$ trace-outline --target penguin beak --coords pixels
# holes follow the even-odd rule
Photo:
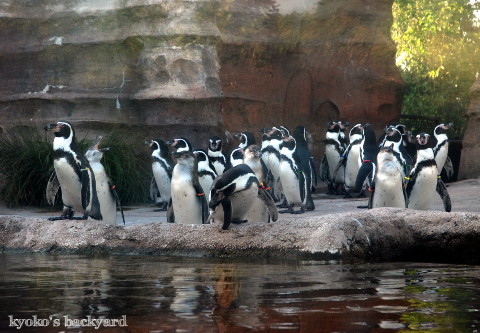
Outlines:
[[[104,153],[110,150],[112,148],[108,147],[106,147],[104,148],[97,149],[101,152]]]
[[[261,131],[263,134],[267,134],[271,129],[267,128],[262,128]]]
[[[173,139],[175,140],[171,140],[167,142],[167,145],[174,147],[175,147],[175,146],[177,142],[177,140]]]
[[[233,136],[237,139],[240,139],[242,135],[241,133],[238,133]]]
[[[152,144],[152,140],[145,140],[144,143],[144,145],[151,145]]]
[[[54,123],[46,125],[44,129],[46,130],[44,131],[55,131],[55,132],[59,131],[60,127],[61,126],[57,123]]]

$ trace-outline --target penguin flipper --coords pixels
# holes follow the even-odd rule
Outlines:
[[[206,224],[209,215],[208,204],[205,193],[199,182],[194,182],[193,186],[196,192],[197,196],[197,201],[199,199],[202,210],[202,224]]]
[[[309,162],[310,162],[310,166],[312,173],[311,180],[312,192],[315,192],[318,181],[318,178],[316,170],[313,156],[311,156]]]
[[[48,203],[53,206],[55,204],[55,200],[58,192],[60,188],[60,184],[55,171],[53,171],[49,178],[46,189],[46,198]]]
[[[151,200],[156,203],[157,200],[156,199],[161,196],[160,195],[157,184],[156,183],[155,177],[152,177],[150,185],[150,192],[149,190]]]
[[[332,178],[332,182],[334,182],[337,176],[337,174],[341,167],[345,165],[347,160],[346,158],[342,157],[339,161],[337,165]]]
[[[113,196],[114,197],[118,207],[119,207],[121,214],[123,222],[124,226],[125,225],[125,221],[123,208],[121,204],[120,199],[116,190],[116,189],[115,185],[114,185],[109,182],[109,184],[110,190]]]
[[[320,166],[319,179],[324,182],[328,182],[330,177],[329,172],[328,160],[327,159],[325,154],[321,161]]]
[[[260,187],[258,191],[258,197],[264,204],[267,209],[269,214],[269,219],[270,217],[274,223],[278,218],[278,211],[276,206],[275,203],[270,195],[265,189]]]
[[[361,192],[364,184],[368,176],[372,174],[373,170],[373,163],[371,162],[364,162],[359,169],[356,180],[355,185],[355,190],[353,190],[357,193]]]
[[[368,204],[367,208],[370,209],[374,208],[373,207],[374,190],[375,188],[375,181],[373,180],[368,189],[370,193],[369,200],[368,199]]]
[[[438,177],[437,185],[436,189],[442,199],[444,206],[444,208],[446,212],[451,212],[451,200],[449,194],[445,185],[441,179],[439,178]]]
[[[230,199],[227,197],[225,197],[221,202],[223,208],[224,214],[224,220],[222,228],[222,230],[227,230],[229,227],[232,221],[232,205]]]
[[[176,222],[175,221],[175,217],[172,203],[172,199],[170,199],[167,210],[167,222],[172,223]]]
[[[80,170],[81,174],[81,195],[82,207],[84,210],[88,207],[90,200],[90,194],[91,196],[90,189],[90,181],[89,168],[83,168]]]
[[[450,180],[453,178],[454,173],[454,169],[453,164],[449,156],[446,157],[445,163],[443,167],[443,171],[444,169],[447,176],[447,179]]]

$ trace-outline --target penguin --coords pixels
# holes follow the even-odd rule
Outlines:
[[[202,149],[199,148],[193,151],[193,153],[196,158],[198,167],[197,172],[200,184],[205,194],[209,192],[214,180],[217,176],[213,166],[206,152]]]
[[[216,179],[210,192],[209,199],[209,207],[211,211],[209,220],[221,222],[223,230],[227,230],[231,223],[242,223],[247,222],[246,218],[251,208],[257,199],[260,199],[267,208],[272,221],[278,220],[278,214],[273,200],[265,189],[262,188],[252,169],[247,164],[240,164],[229,169]]]
[[[423,210],[428,210],[432,208],[434,196],[437,188],[438,173],[430,138],[430,135],[426,133],[421,133],[416,136],[417,155],[416,155],[415,164],[410,173],[407,179],[408,181],[406,189],[408,197],[408,208]]]
[[[299,164],[302,168],[307,177],[307,183],[308,189],[306,193],[306,203],[305,208],[308,210],[314,210],[315,206],[313,201],[312,194],[314,192],[315,188],[313,183],[316,177],[316,174],[314,170],[315,166],[314,166],[308,143],[310,135],[306,130],[304,126],[297,126],[294,131],[294,138],[296,143],[295,154],[299,160]]]
[[[188,151],[173,152],[177,162],[173,169],[171,183],[171,206],[167,213],[167,221],[183,224],[206,224],[208,216],[208,206],[205,194],[199,182],[197,162],[192,152]]]
[[[214,168],[217,175],[222,175],[225,170],[227,162],[225,157],[222,151],[222,139],[216,136],[214,136],[209,139],[209,143],[207,153],[209,158],[212,163]]]
[[[110,150],[110,148],[98,148],[104,136],[99,136],[94,144],[86,151],[85,155],[95,176],[96,186],[96,191],[100,206],[102,218],[102,221],[108,224],[116,225],[117,213],[117,205],[120,210],[124,226],[125,224],[125,220],[122,206],[121,206],[119,197],[115,186],[107,175],[104,167],[101,162],[104,153]]]
[[[393,143],[388,146],[381,147],[377,156],[377,168],[370,188],[372,193],[369,199],[369,203],[368,208],[389,207],[406,208],[406,194],[404,190],[404,178],[401,170],[397,162],[397,157],[395,156],[394,145]]]
[[[159,210],[162,211],[166,211],[171,198],[171,185],[172,173],[174,166],[174,162],[171,157],[167,143],[160,139],[150,140],[144,143],[149,145],[151,149],[152,165],[152,171],[157,188],[163,203]]]
[[[279,173],[280,157],[280,146],[284,137],[286,136],[288,130],[280,126],[262,129],[262,143],[261,150],[262,154],[261,157],[270,173],[272,178],[270,182],[272,189],[272,196],[275,201],[279,201],[282,200],[282,193],[281,182]]]
[[[343,155],[344,149],[344,141],[341,137],[341,127],[338,122],[329,122],[327,125],[326,139],[324,140],[325,144],[325,162],[321,164],[328,167],[328,194],[336,194],[336,189],[337,185],[344,183],[344,172],[340,169],[336,174],[336,178],[334,178],[336,166],[337,166]],[[325,174],[325,171],[320,170],[320,174]]]
[[[192,146],[188,140],[184,137],[178,137],[180,138],[175,138],[167,142],[167,146],[168,145],[176,149],[177,152],[190,151],[191,153],[192,149]]]
[[[437,168],[440,175],[445,165],[445,163],[448,157],[449,139],[448,141],[447,131],[454,125],[451,123],[447,124],[441,124],[435,127],[434,132],[435,141],[435,146],[433,147],[434,157],[437,164]]]
[[[357,176],[355,183],[355,192],[360,193],[359,197],[364,197],[363,189],[366,179],[367,183],[371,184],[374,176],[376,172],[376,160],[379,149],[377,142],[375,133],[370,124],[366,123],[368,124],[363,124],[359,127],[362,131],[362,140],[360,146],[360,167],[358,171]]]
[[[102,219],[100,207],[96,191],[95,177],[88,161],[77,145],[73,126],[69,122],[59,121],[45,126],[45,130],[54,132],[55,137],[53,141],[53,153],[54,175],[50,176],[50,181],[59,185],[62,190],[63,211],[59,217],[49,217],[50,221],[67,219],[86,220],[89,216],[98,220]],[[82,213],[83,217],[74,217],[74,211],[78,211]],[[49,185],[46,186],[48,191]]]
[[[344,198],[351,198],[351,190],[354,189],[357,175],[360,167],[360,149],[363,135],[361,128],[360,129],[361,124],[357,124],[352,127],[349,133],[349,142],[350,142],[342,156],[342,160],[338,163],[342,163],[345,165],[344,170],[344,189],[345,191]],[[337,170],[341,169],[337,165]]]
[[[403,137],[400,131],[394,126],[390,126],[385,129],[385,136],[383,142],[383,147],[393,145],[393,149],[395,158],[400,170],[402,171],[402,177],[405,177],[409,172],[412,165],[413,161],[411,157],[407,152],[405,147],[403,144]]]
[[[227,161],[227,168],[230,168],[242,163],[243,163],[243,149],[250,145],[255,144],[255,139],[252,133],[250,132],[242,132],[235,135],[235,138],[240,139],[240,142],[237,148],[234,149],[230,152],[229,157]]]
[[[258,180],[260,185],[261,189],[269,191],[270,187],[268,183],[268,171],[265,163],[261,158],[262,152],[261,147],[257,145],[251,145],[244,149],[244,156],[243,163],[247,165],[251,168]],[[268,210],[264,204],[261,200],[257,198],[254,203],[245,219],[249,221],[260,222],[269,222],[269,215]]]
[[[283,213],[300,214],[304,213],[305,209],[312,210],[314,209],[313,201],[311,195],[311,181],[309,168],[310,164],[303,154],[303,151],[297,152],[296,138],[290,136],[283,139],[281,147],[280,165],[279,169],[283,192],[289,205],[287,210],[279,211],[279,213]],[[294,205],[300,205],[300,210],[296,211],[293,210]]]

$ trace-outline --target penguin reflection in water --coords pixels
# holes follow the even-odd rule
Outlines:
[[[54,132],[55,137],[53,141],[53,153],[54,173],[52,173],[47,186],[47,199],[52,205],[59,187],[61,187],[63,210],[61,216],[48,218],[50,220],[60,220],[69,219],[86,220],[89,216],[98,220],[102,220],[100,205],[97,195],[96,183],[95,176],[86,157],[82,153],[76,142],[73,126],[67,122],[60,121],[46,126],[44,130]],[[74,217],[74,211],[78,211],[82,213],[82,217]]]
[[[185,224],[202,224],[207,222],[208,212],[208,207],[204,192],[199,182],[197,162],[196,159],[191,151],[178,151],[171,154],[176,158],[177,162],[172,172],[171,189],[171,203],[167,212],[167,221]]]
[[[216,179],[210,192],[210,200],[209,205],[211,212],[209,219],[215,222],[223,222],[222,229],[227,230],[231,223],[243,223],[247,222],[250,211],[256,200],[261,200],[267,209],[272,221],[276,221],[278,217],[278,213],[274,202],[264,186],[260,185],[259,181],[250,167],[245,164],[241,164],[229,169]],[[266,221],[249,221],[252,222],[268,222]]]

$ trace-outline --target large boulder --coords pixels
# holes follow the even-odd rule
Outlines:
[[[265,126],[284,124],[293,127],[300,124],[305,125],[318,143],[323,139],[326,121],[334,119],[374,123],[379,128],[399,118],[403,89],[403,84],[395,63],[395,47],[390,37],[392,1],[341,0],[328,2],[295,0],[282,1],[264,0],[192,1],[170,0],[88,1],[84,0],[19,2],[15,0],[4,0],[0,5],[0,73],[0,122],[3,129],[25,123],[43,123],[63,119],[75,123],[78,129],[92,135],[120,125],[132,135],[142,138],[153,135],[168,138],[177,135],[187,136],[199,146],[204,146],[209,135],[231,131],[251,130],[259,137],[259,129]],[[320,154],[324,147],[317,143],[315,153]]]

